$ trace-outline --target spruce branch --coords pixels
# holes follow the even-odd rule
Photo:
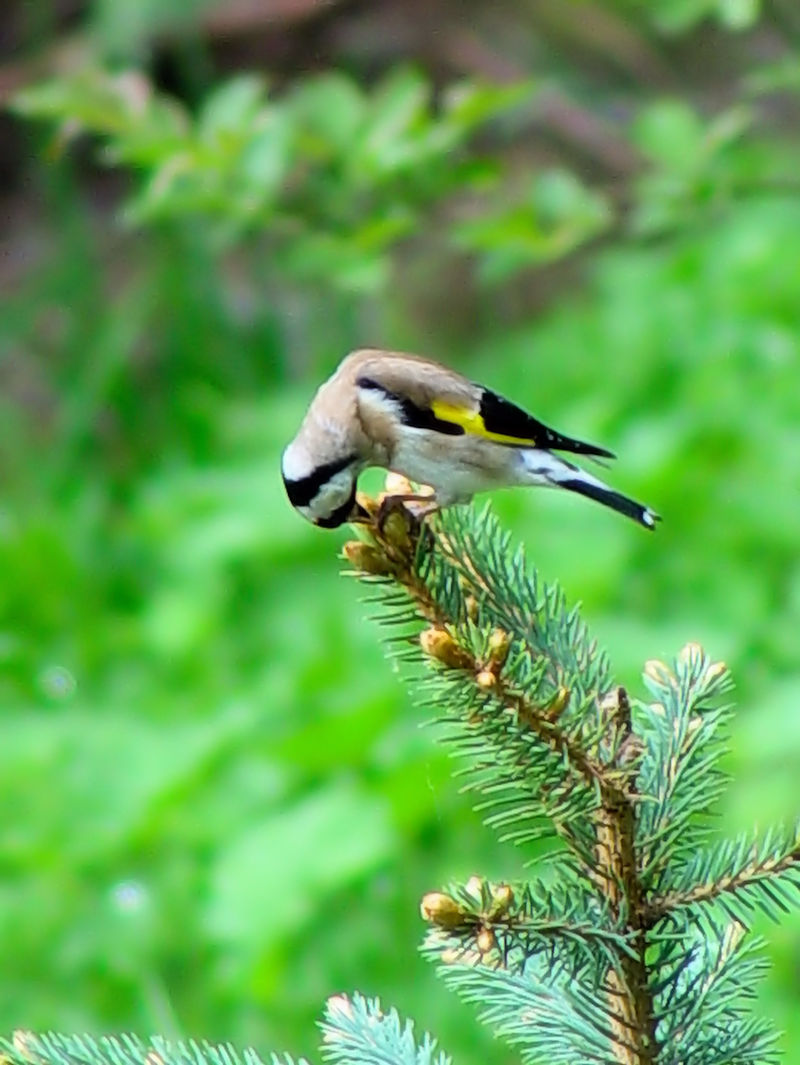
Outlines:
[[[458,992],[483,1004],[488,1022],[522,1048],[525,1057],[648,1065],[772,1060],[770,1027],[748,1016],[746,984],[761,972],[740,935],[754,906],[776,916],[798,901],[798,838],[708,845],[708,816],[726,781],[717,768],[731,711],[719,701],[731,687],[728,670],[689,643],[671,665],[651,660],[644,673],[654,701],[640,705],[612,681],[607,661],[558,589],[543,585],[488,512],[452,509],[421,524],[405,508],[366,501],[372,519],[344,552],[361,577],[378,585],[375,599],[403,629],[391,646],[406,659],[428,667],[417,689],[447,728],[444,738],[464,760],[460,773],[477,793],[486,823],[520,846],[547,835],[560,840],[563,849],[550,855],[547,874],[513,888],[477,880],[424,896],[421,910],[430,927],[425,946]]]
[[[602,711],[602,696],[612,688],[606,663],[574,611],[568,611],[558,588],[541,588],[518,551],[507,565],[507,540],[488,511],[471,519],[454,511],[421,526],[405,509],[394,509],[384,520],[374,519],[367,532],[370,542],[352,541],[344,546],[344,557],[369,583],[405,589],[407,600],[399,603],[389,592],[390,625],[423,620],[434,624],[418,636],[423,650],[441,669],[428,676],[430,700],[454,709],[441,720],[454,726],[453,734],[471,766],[471,787],[484,795],[488,822],[507,830],[504,837],[523,845],[555,830],[591,870],[595,844],[590,817],[605,796],[610,803],[621,799],[620,775],[608,759],[609,719]],[[361,504],[377,516],[376,502],[361,496]],[[408,642],[400,641],[401,653],[408,657]]]
[[[730,707],[717,704],[732,686],[727,667],[722,663],[710,663],[698,645],[688,643],[671,667],[653,659],[645,665],[644,679],[656,702],[641,707],[643,722],[642,732],[647,748],[638,785],[645,800],[639,812],[639,831],[643,881],[657,890],[668,863],[683,851],[689,855],[693,852],[702,831],[700,821],[720,798],[727,781],[716,765],[724,751],[724,731],[732,712]]]
[[[682,933],[673,941],[681,947],[654,963],[652,969],[655,976],[652,987],[660,1018],[659,1031],[662,1044],[659,1065],[713,1065],[733,1062],[744,1064],[775,1061],[774,1032],[764,1019],[749,1016],[746,1010],[766,969],[766,964],[759,952],[761,945],[758,940],[746,940],[744,927],[731,922],[721,933],[709,936],[695,925],[678,921],[674,927]]]
[[[634,944],[618,943],[593,983],[604,988],[604,1028],[613,1034],[613,1061],[651,1063],[657,1057],[656,1019],[647,977],[645,907],[636,854],[635,777],[639,756],[627,694],[611,685],[605,661],[574,612],[567,611],[557,589],[542,589],[518,551],[508,562],[508,541],[489,514],[448,512],[421,526],[406,510],[393,510],[391,529],[373,504],[370,511],[379,515],[366,530],[370,542],[345,545],[345,557],[355,563],[368,550],[371,578],[395,579],[416,603],[415,616],[436,623],[419,636],[421,650],[435,665],[425,688],[445,710],[444,720],[453,726],[448,738],[470,759],[471,784],[484,794],[490,822],[514,825],[512,839],[525,842],[549,829],[561,837],[578,867],[601,893],[602,907],[612,918],[605,930],[595,914],[594,935],[583,936],[582,949],[595,949],[625,920]],[[525,947],[519,937],[515,946],[530,960],[547,941],[550,957],[560,956],[550,978],[563,969],[575,975],[574,940],[564,932],[569,922],[562,913],[560,949],[555,946],[555,928],[529,923]],[[480,920],[477,926],[461,928],[461,958],[483,963],[493,948],[505,960],[495,927]],[[505,928],[504,945],[514,947]]]
[[[648,920],[651,924],[680,908],[690,908],[696,911],[717,905],[722,908],[724,917],[747,926],[754,911],[758,910],[777,921],[800,902],[800,834],[796,831],[782,838],[771,833],[760,844],[744,836],[735,841],[723,840],[707,850],[698,852],[669,878],[667,893],[653,898],[648,905]]]
[[[436,1041],[425,1032],[418,1044],[415,1039],[412,1022],[402,1022],[395,1010],[384,1013],[378,1000],[355,995],[351,998],[341,995],[329,999],[321,1026],[323,1034],[323,1057],[336,1065],[451,1065],[450,1059],[443,1051],[437,1051]]]
[[[215,1045],[205,1042],[172,1042],[156,1037],[147,1041],[128,1035],[113,1037],[69,1036],[51,1033],[42,1036],[19,1030],[10,1041],[0,1040],[0,1065],[265,1065],[252,1048],[239,1052],[229,1045]],[[436,1041],[426,1033],[416,1041],[412,1022],[402,1022],[395,1010],[384,1012],[378,1000],[355,995],[351,998],[341,995],[329,999],[322,1022],[322,1057],[335,1065],[450,1065],[450,1058],[436,1048]],[[309,1065],[305,1059],[294,1060],[291,1056],[273,1054],[270,1059],[271,1065]]]
[[[146,1041],[132,1035],[94,1037],[87,1035],[66,1035],[55,1033],[36,1034],[19,1029],[10,1040],[0,1040],[0,1062],[4,1065],[264,1065],[263,1059],[251,1048],[238,1052],[228,1044],[215,1045],[207,1042],[172,1042],[157,1036]],[[279,1065],[280,1059],[273,1055],[272,1065]],[[296,1065],[309,1065],[302,1058]],[[294,1065],[293,1060],[287,1058],[285,1063]]]
[[[442,970],[445,982],[467,1001],[476,1004],[480,1018],[497,1033],[522,1050],[523,1061],[573,1064],[577,1062],[615,1065],[619,1061],[616,1048],[634,1049],[634,1044],[620,1037],[611,1026],[607,1010],[590,986],[563,973],[558,980],[540,980],[535,973],[492,970],[490,980],[484,968],[467,965],[445,965]]]
[[[563,964],[574,978],[599,965],[603,971],[617,964],[620,954],[632,953],[624,924],[614,924],[612,916],[595,894],[587,891],[585,885],[564,870],[565,878],[549,883],[539,880],[515,887],[504,883],[496,885],[474,876],[464,886],[454,885],[446,892],[429,892],[421,900],[421,914],[431,927],[424,948],[445,962],[478,963],[520,972],[542,957],[547,968]]]

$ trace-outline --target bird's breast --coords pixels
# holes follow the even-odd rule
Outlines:
[[[434,432],[402,427],[397,433],[389,458],[389,468],[419,483],[430,485],[435,489],[440,502],[468,499],[476,493],[517,482],[516,472],[517,462],[516,449],[501,446],[477,439],[466,434],[458,437],[440,435]]]

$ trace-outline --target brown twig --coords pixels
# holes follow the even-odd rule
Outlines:
[[[607,979],[609,996],[614,1007],[612,1018],[615,1057],[623,1065],[652,1065],[657,1059],[656,1021],[653,998],[648,983],[645,955],[646,945],[645,898],[640,878],[635,843],[635,788],[633,764],[618,757],[619,767],[627,778],[627,788],[604,789],[596,820],[598,873],[605,882],[605,895],[615,916],[624,920],[633,937],[634,954],[620,955],[618,968],[609,970]],[[610,724],[617,734],[617,750],[623,757],[629,738],[634,736],[628,694],[620,687],[606,706]]]
[[[770,857],[750,864],[730,875],[723,876],[712,882],[697,885],[689,891],[671,893],[651,899],[644,913],[646,926],[650,927],[672,912],[684,906],[713,901],[723,895],[743,890],[765,878],[775,876],[800,866],[800,843],[781,858]]]

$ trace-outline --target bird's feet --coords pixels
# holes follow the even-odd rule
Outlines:
[[[404,476],[389,471],[386,480],[385,491],[379,495],[377,499],[359,493],[349,519],[351,523],[372,526],[380,536],[385,536],[392,526],[405,528],[407,533],[419,532],[422,521],[441,508],[435,497],[434,490],[425,486],[416,489]]]
[[[425,518],[439,510],[439,504],[432,496],[415,493],[386,494],[381,499],[375,519],[379,529],[383,530],[390,515],[400,510],[411,516],[417,524],[421,523]]]

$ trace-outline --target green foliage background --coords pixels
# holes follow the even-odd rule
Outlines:
[[[728,766],[735,779],[721,832],[794,818],[799,805],[800,727],[800,211],[792,136],[755,110],[764,92],[777,93],[796,118],[800,63],[790,48],[778,63],[741,71],[737,98],[718,110],[654,90],[635,100],[625,132],[643,160],[621,205],[589,172],[532,162],[506,165],[524,136],[529,94],[484,89],[483,106],[454,131],[428,99],[428,76],[405,68],[382,83],[337,74],[332,83],[303,79],[269,105],[255,82],[242,81],[198,132],[185,185],[157,181],[158,170],[187,145],[127,135],[73,93],[78,78],[20,98],[29,115],[79,118],[136,171],[125,198],[147,227],[130,233],[94,202],[88,161],[52,148],[52,129],[25,127],[42,152],[26,171],[36,185],[46,247],[0,308],[4,384],[0,398],[0,688],[4,705],[0,763],[0,1028],[161,1031],[310,1054],[318,1041],[312,1025],[328,995],[352,988],[375,994],[438,1035],[457,1060],[510,1060],[418,958],[420,894],[473,871],[501,880],[519,873],[518,856],[492,839],[450,779],[451,768],[386,662],[355,585],[338,577],[337,549],[345,534],[310,529],[289,509],[279,480],[279,457],[318,382],[349,348],[366,342],[427,352],[494,386],[557,427],[615,449],[614,483],[657,508],[665,520],[653,538],[600,508],[549,493],[498,493],[493,503],[546,578],[560,580],[610,654],[619,678],[639,693],[641,663],[696,639],[732,666],[740,708]],[[800,923],[768,930],[774,967],[763,993],[763,1009],[785,1029],[786,1061],[800,1061]],[[373,170],[351,166],[344,118],[330,142],[309,144],[310,114],[341,115],[351,106],[389,123],[372,141]],[[684,31],[709,14],[755,33],[756,4],[659,2],[653,33]],[[146,39],[154,24],[145,3],[96,5],[98,67],[124,9]],[[294,154],[278,159],[255,137],[272,123],[295,122]],[[554,298],[530,310],[542,273],[577,249]],[[320,149],[320,169],[287,196],[286,175]],[[617,18],[642,19],[636,4],[606,4]],[[274,175],[269,198],[258,175]]]

